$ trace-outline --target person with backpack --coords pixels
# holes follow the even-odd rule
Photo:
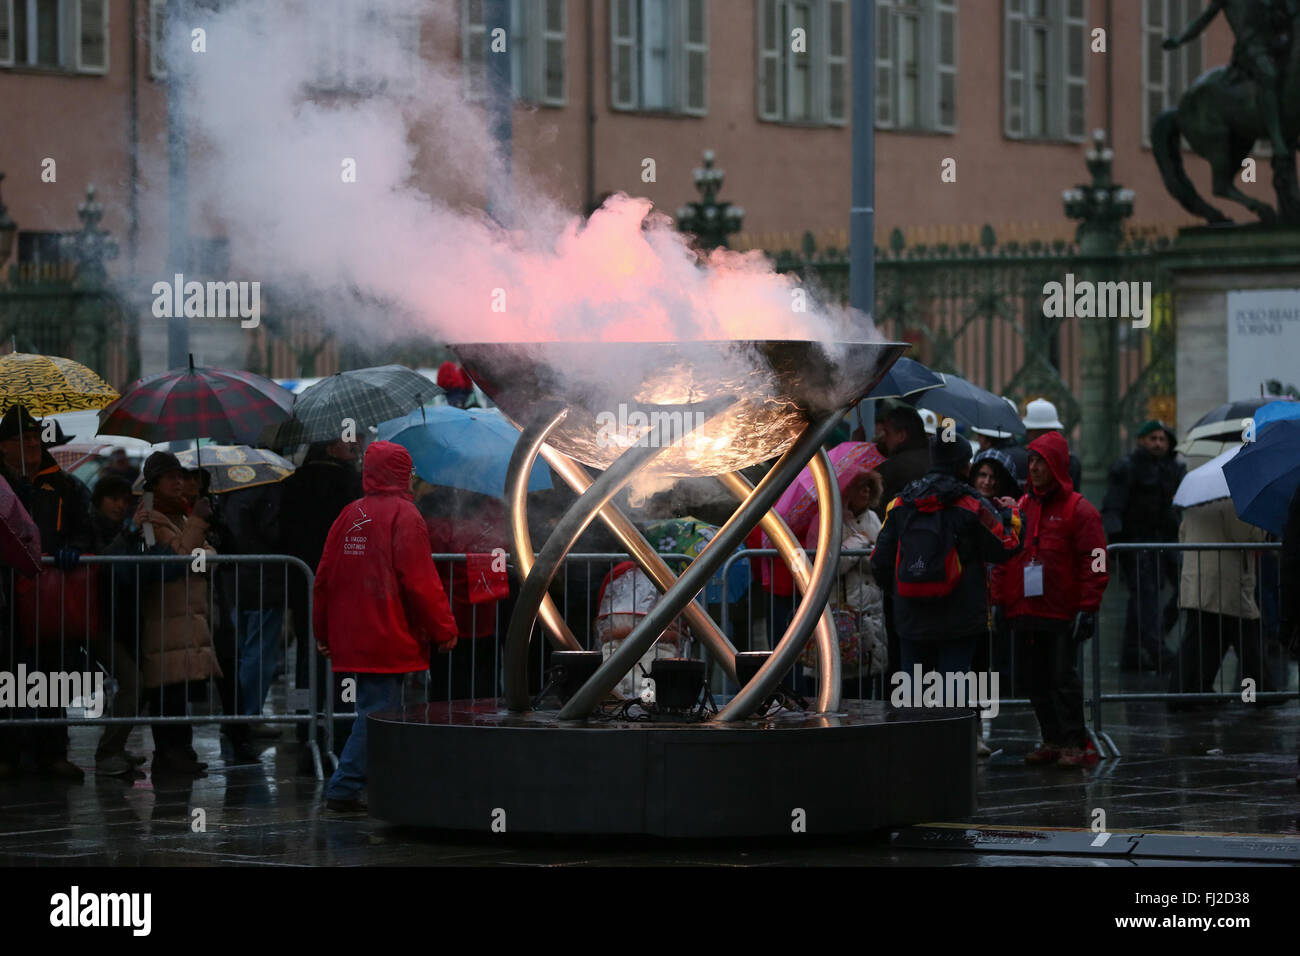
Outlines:
[[[930,440],[931,466],[925,475],[907,485],[890,503],[870,562],[878,585],[892,594],[893,624],[898,633],[901,671],[910,676],[915,665],[944,674],[969,673],[977,641],[986,635],[988,624],[988,595],[985,564],[1007,562],[1020,549],[1019,516],[1014,508],[995,507],[966,482],[971,454],[970,444],[960,437],[954,441]]]
[[[1096,765],[1099,756],[1088,735],[1084,720],[1082,683],[1076,664],[1079,645],[1095,634],[1100,603],[1107,584],[1106,545],[1100,514],[1073,486],[1069,474],[1069,450],[1063,435],[1050,431],[1028,445],[1028,485],[1018,506],[1024,517],[1024,548],[1013,560],[993,569],[994,620],[1005,619],[1016,637],[1017,653],[1042,735],[1042,745],[1025,757],[1026,763],[1078,767]]]

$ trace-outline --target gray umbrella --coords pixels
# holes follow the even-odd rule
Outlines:
[[[372,426],[404,415],[444,393],[436,384],[415,371],[400,365],[387,365],[337,373],[306,389],[295,398],[292,418],[278,428],[270,445],[281,448],[299,444],[341,439],[350,419],[357,435]]]
[[[953,374],[942,373],[943,387],[925,391],[908,399],[916,405],[963,422],[970,426],[985,429],[996,429],[1013,434],[1025,434],[1026,428],[1006,400]]]

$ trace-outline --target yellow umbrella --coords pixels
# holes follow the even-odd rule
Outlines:
[[[0,415],[14,405],[22,405],[33,415],[39,417],[64,412],[103,408],[119,397],[114,389],[89,368],[73,360],[56,356],[12,352],[0,357]]]

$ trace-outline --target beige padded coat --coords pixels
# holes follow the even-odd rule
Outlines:
[[[1261,616],[1255,598],[1257,552],[1253,550],[1185,552],[1181,576],[1179,601],[1180,607],[1254,620]],[[1264,542],[1266,535],[1265,531],[1238,519],[1231,498],[1223,498],[1187,508],[1184,512],[1179,530],[1179,541],[1187,543],[1236,542]]]
[[[140,655],[142,687],[154,687],[186,681],[203,681],[222,674],[213,649],[209,616],[209,571],[200,573],[187,566],[174,580],[148,583],[142,586],[140,605],[142,628]],[[192,554],[191,545],[201,547],[209,554],[217,553],[200,534],[198,526],[187,529],[188,517],[171,517],[167,522],[154,527],[157,544],[169,547],[178,554]],[[178,566],[173,565],[168,568],[174,572]]]

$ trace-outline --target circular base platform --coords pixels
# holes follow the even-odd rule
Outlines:
[[[425,704],[400,713],[371,714],[368,721],[369,807],[372,817],[394,824],[468,831],[561,834],[620,834],[686,838],[862,833],[907,824],[963,819],[973,812],[975,792],[974,716],[971,711],[889,708],[884,702],[848,701],[836,715],[783,714],[770,719],[728,724],[661,722],[559,722],[552,711],[509,714],[496,699]]]

